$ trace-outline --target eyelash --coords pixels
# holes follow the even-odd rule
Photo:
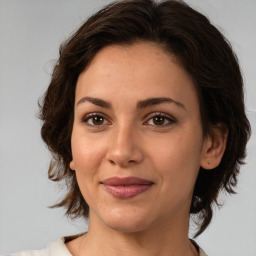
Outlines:
[[[150,114],[147,116],[147,121],[142,124],[145,125],[148,123],[148,125],[153,127],[156,128],[163,128],[168,127],[177,122],[176,121],[173,117],[172,117],[166,114],[159,112],[155,112]],[[88,126],[96,129],[101,127],[105,125],[111,125],[111,124],[104,115],[105,114],[99,113],[91,113],[82,118],[82,123],[86,124]],[[164,124],[157,125],[155,124],[149,124],[149,121],[154,119],[152,118],[160,118],[158,117],[163,118]],[[95,117],[99,117],[99,118],[103,119],[104,124],[95,125],[97,124],[90,124],[89,121],[94,119]],[[107,123],[107,124],[105,123],[106,121]],[[167,121],[168,123],[165,122]]]
[[[105,121],[108,119],[101,113],[91,113],[82,118],[82,123],[84,123],[88,126],[94,128],[98,128],[103,125],[106,125],[104,124],[99,125],[91,124],[88,122],[91,120],[93,120],[93,118],[98,117],[103,119],[105,123]],[[112,124],[110,123],[110,121],[108,125]]]
[[[176,120],[172,117],[169,115],[159,112],[155,112],[150,114],[149,114],[147,118],[147,120],[144,124],[149,122],[151,119],[153,122],[153,118],[160,118],[158,117],[163,118],[164,122],[168,121],[167,122],[169,123],[160,124],[162,125],[148,124],[148,125],[158,128],[162,128],[171,126],[172,124],[176,123]]]

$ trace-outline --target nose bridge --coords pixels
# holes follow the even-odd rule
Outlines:
[[[108,160],[113,164],[121,166],[126,166],[132,164],[140,163],[143,159],[143,153],[141,148],[139,144],[139,133],[138,129],[134,123],[130,122],[128,123],[122,122],[113,129],[113,134],[112,134],[110,143],[107,155]]]
[[[134,126],[135,125],[122,123],[118,125],[116,129],[116,143],[118,144],[127,143],[128,138],[130,138],[132,139],[133,134],[134,136]]]

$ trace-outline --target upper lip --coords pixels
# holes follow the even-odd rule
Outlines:
[[[105,185],[114,186],[120,186],[137,185],[148,185],[153,184],[153,182],[148,180],[136,177],[129,176],[131,177],[113,177],[106,179],[101,182],[102,183]]]

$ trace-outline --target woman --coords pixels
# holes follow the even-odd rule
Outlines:
[[[188,238],[189,218],[193,217],[198,225],[197,237],[206,229],[212,218],[212,206],[217,203],[217,196],[221,189],[233,194],[237,180],[237,174],[245,156],[245,148],[250,132],[250,126],[244,111],[243,81],[236,57],[229,44],[223,36],[204,16],[180,1],[166,1],[159,3],[149,0],[129,0],[115,3],[104,8],[87,20],[71,38],[61,46],[59,60],[54,69],[51,82],[41,104],[42,137],[53,154],[53,161],[49,170],[49,178],[55,181],[65,180],[68,185],[66,197],[54,207],[65,207],[67,216],[89,218],[88,232],[73,237],[63,238],[49,245],[46,250],[21,252],[15,255],[176,255],[206,255],[196,243]]]

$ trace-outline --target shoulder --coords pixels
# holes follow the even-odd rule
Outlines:
[[[65,238],[61,238],[56,241],[52,243],[49,244],[45,249],[39,250],[34,250],[24,251],[12,254],[9,256],[72,256],[71,254],[65,245]]]

